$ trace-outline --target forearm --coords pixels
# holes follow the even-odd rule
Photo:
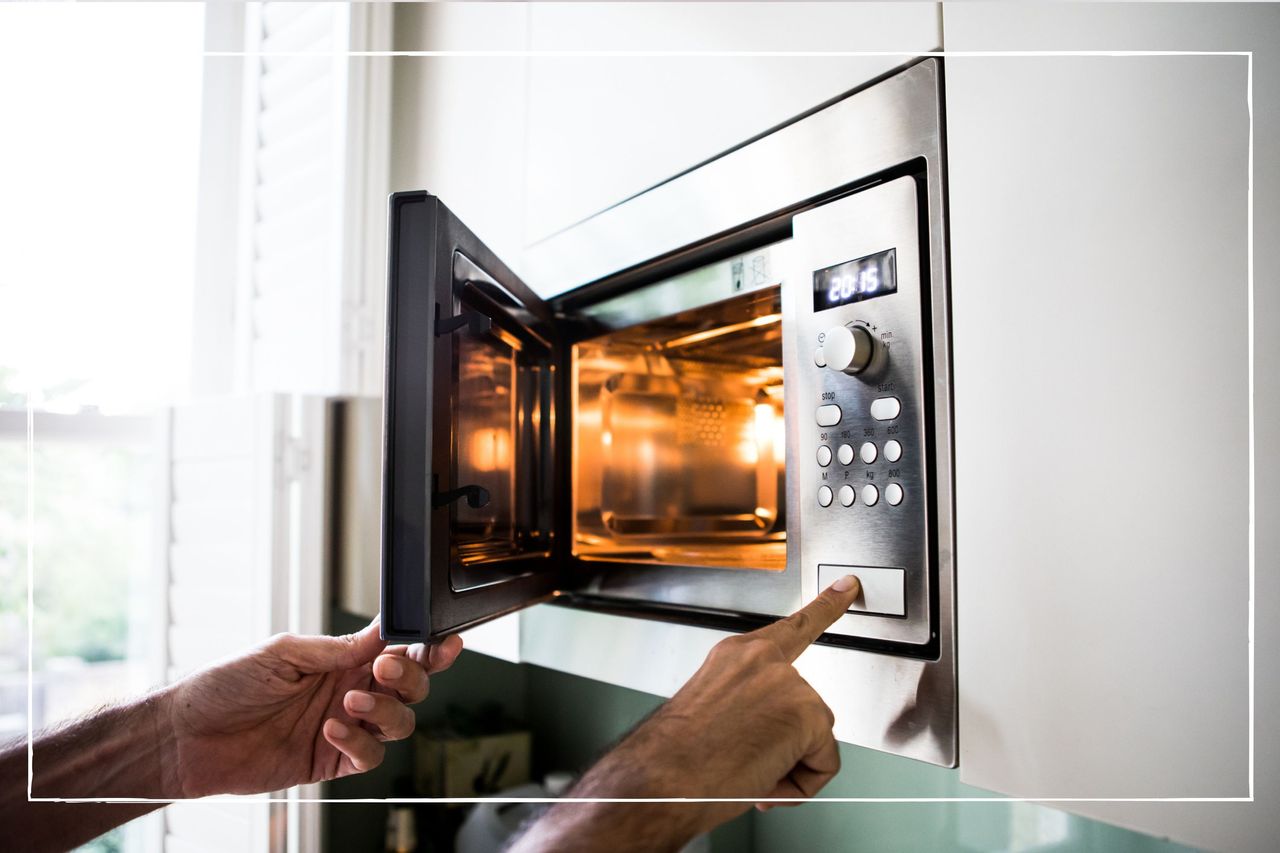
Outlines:
[[[562,851],[649,851],[678,850],[697,834],[719,823],[725,804],[660,802],[563,802],[555,805],[524,833],[512,848],[512,853],[549,850]],[[702,793],[688,788],[685,768],[672,762],[663,734],[661,711],[593,766],[567,794],[568,798],[636,799],[694,797]],[[696,761],[690,754],[686,759]]]
[[[174,790],[164,759],[170,738],[160,719],[161,694],[153,694],[130,704],[104,709],[89,717],[37,735],[32,752],[31,796],[36,799],[171,798]],[[162,805],[158,803],[83,803],[27,802],[27,743],[22,741],[0,749],[0,824],[6,827],[8,840],[22,849],[55,850],[72,848]]]
[[[698,833],[695,827],[704,808],[700,803],[648,803],[644,802],[594,803],[561,802],[555,805],[524,832],[510,849],[508,853],[539,853],[544,850],[559,853],[595,853],[604,849],[611,853],[655,853],[659,851],[679,851]],[[569,797],[589,796],[575,791]]]

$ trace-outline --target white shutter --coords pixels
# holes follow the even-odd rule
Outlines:
[[[246,17],[245,136],[241,159],[240,291],[238,301],[239,389],[353,394],[369,388],[380,367],[377,326],[370,320],[378,309],[386,190],[390,78],[387,58],[349,57],[347,52],[390,46],[390,10],[378,6],[273,2],[248,7]]]
[[[167,510],[162,553],[167,589],[166,669],[170,680],[225,656],[240,653],[278,631],[322,632],[327,599],[324,542],[326,407],[323,398],[257,395],[250,397],[212,399],[172,409],[168,414],[167,475],[162,478],[161,499]],[[272,841],[269,828],[287,826],[288,850],[306,849],[318,839],[318,811],[314,805],[192,802],[176,804],[166,810],[165,850],[282,850],[280,838]],[[290,798],[318,796],[318,785],[289,791]],[[276,812],[285,816],[286,824],[271,818]]]

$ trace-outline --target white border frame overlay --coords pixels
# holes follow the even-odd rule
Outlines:
[[[201,802],[270,803],[523,803],[595,802],[619,803],[704,802],[760,803],[1028,803],[1037,804],[1119,802],[1226,803],[1255,803],[1255,639],[1256,605],[1255,578],[1256,542],[1255,488],[1256,450],[1255,446],[1254,179],[1253,51],[942,51],[920,52],[886,51],[620,51],[444,50],[440,51],[348,51],[322,54],[361,57],[451,57],[484,58],[546,57],[555,58],[624,57],[674,58],[679,57],[756,57],[760,58],[869,56],[914,58],[931,57],[989,57],[1076,56],[1101,57],[1184,56],[1239,56],[1247,59],[1246,104],[1248,118],[1247,269],[1247,312],[1249,440],[1248,531],[1249,605],[1247,643],[1249,674],[1249,793],[1248,797],[1132,797],[1110,798],[1064,797],[836,797],[792,798],[523,798],[494,797],[420,798],[295,798],[262,796],[216,796],[200,798]],[[173,803],[194,801],[185,799],[129,798],[64,798],[31,796],[33,751],[32,710],[34,577],[34,413],[29,397],[27,416],[28,481],[27,495],[28,647],[27,802]],[[204,57],[263,56],[261,52],[205,51]],[[300,52],[273,52],[271,56],[314,55]]]

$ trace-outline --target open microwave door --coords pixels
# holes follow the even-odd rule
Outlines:
[[[390,201],[387,354],[384,418],[381,621],[383,638],[400,641],[430,641],[552,596],[559,584],[552,537],[560,491],[554,485],[555,409],[557,348],[553,313],[433,195],[414,192],[393,194]]]

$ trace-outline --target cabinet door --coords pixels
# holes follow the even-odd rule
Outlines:
[[[1037,798],[1225,798],[1250,796],[1252,781],[1250,646],[1251,606],[1249,64],[1244,56],[950,56],[947,65],[955,399],[959,701],[962,780],[1010,795]],[[964,4],[946,9],[947,50],[1236,47],[1212,12],[1056,8],[1046,15]],[[1065,803],[1069,809],[1195,844],[1225,847],[1228,821],[1184,820],[1188,807],[1113,803]]]
[[[554,511],[554,396],[557,352],[551,311],[435,197],[419,192],[394,194],[390,207],[391,265],[388,286],[388,364],[385,409],[382,560],[382,631],[387,640],[435,639],[550,596],[558,584],[551,557]]]
[[[528,47],[547,53],[530,58],[528,69],[526,239],[533,243],[698,164],[907,62],[910,52],[936,50],[941,40],[939,11],[934,3],[570,3],[530,4]],[[587,55],[547,55],[580,51]],[[803,55],[828,50],[832,55]],[[790,51],[796,55],[761,55]]]

